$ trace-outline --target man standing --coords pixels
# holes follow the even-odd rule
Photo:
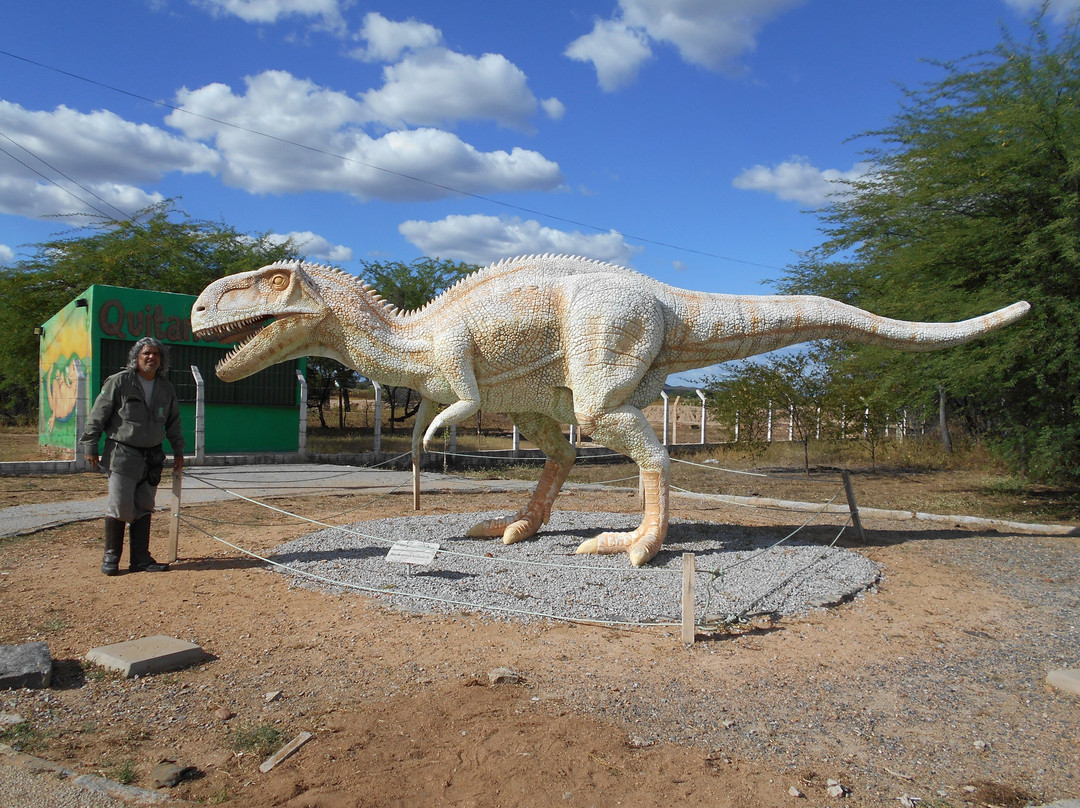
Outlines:
[[[107,378],[93,406],[85,430],[80,439],[87,461],[96,471],[103,465],[107,472],[109,494],[105,520],[105,550],[101,571],[106,575],[118,575],[126,522],[130,525],[129,571],[167,571],[168,565],[155,562],[149,551],[150,523],[165,456],[162,446],[163,438],[169,439],[174,454],[173,473],[181,473],[184,463],[184,445],[177,398],[173,387],[165,376],[169,363],[168,347],[156,339],[144,336],[129,351],[127,368]],[[106,438],[102,458],[98,456],[99,441],[103,432]]]

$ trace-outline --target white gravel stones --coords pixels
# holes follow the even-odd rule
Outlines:
[[[792,540],[773,548],[786,533],[780,528],[752,528],[708,523],[674,522],[663,550],[646,568],[632,568],[624,554],[593,556],[573,554],[580,541],[607,530],[632,529],[640,519],[636,514],[591,513],[558,511],[537,536],[513,545],[503,545],[500,540],[466,538],[466,530],[476,522],[504,514],[497,512],[390,518],[319,531],[274,548],[272,560],[289,568],[298,585],[342,591],[350,589],[389,600],[402,609],[437,612],[481,611],[519,619],[559,618],[634,623],[678,623],[681,612],[681,554],[696,553],[696,614],[725,616],[743,611],[800,614],[818,605],[837,602],[875,584],[881,573],[875,564],[856,552]],[[405,539],[437,542],[442,546],[432,566],[416,569],[386,562],[387,549],[396,541]]]

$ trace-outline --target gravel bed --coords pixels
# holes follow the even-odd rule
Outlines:
[[[771,613],[790,616],[843,601],[876,584],[881,570],[864,556],[850,550],[802,541],[796,536],[774,547],[787,534],[731,525],[673,521],[663,550],[646,568],[633,569],[626,555],[574,555],[579,542],[607,530],[632,530],[640,519],[636,515],[557,511],[539,535],[511,546],[496,539],[470,539],[465,532],[479,520],[506,515],[498,512],[388,518],[322,530],[275,547],[270,558],[300,586],[344,591],[352,588],[390,601],[399,608],[433,612],[479,611],[516,619],[556,618],[624,623],[678,623],[681,619],[682,553],[696,554],[696,614],[707,623],[735,614]],[[401,540],[437,543],[440,549],[430,566],[418,566],[387,562],[388,547]]]

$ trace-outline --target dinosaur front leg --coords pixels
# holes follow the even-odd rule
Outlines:
[[[627,552],[633,566],[642,566],[657,555],[666,536],[669,517],[669,484],[668,480],[669,460],[667,453],[640,410],[627,405],[590,419],[578,413],[578,423],[587,424],[592,439],[612,449],[625,453],[638,463],[644,488],[645,504],[642,522],[635,530],[626,532],[607,532],[581,543],[575,552],[581,554],[601,554]]]
[[[549,520],[554,501],[567,477],[576,457],[576,452],[563,435],[559,424],[549,417],[533,413],[519,413],[512,415],[512,419],[524,436],[539,447],[549,458],[544,467],[539,481],[528,503],[514,515],[482,521],[467,531],[470,537],[502,537],[503,543],[510,544],[532,536]]]

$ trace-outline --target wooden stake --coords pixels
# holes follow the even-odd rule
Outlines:
[[[683,583],[682,590],[682,626],[681,635],[683,643],[691,646],[695,640],[695,575],[696,567],[694,553],[683,553],[682,560]]]
[[[167,563],[175,563],[177,559],[182,483],[182,473],[174,471],[172,481],[172,491],[173,501],[167,559]]]
[[[842,475],[843,483],[853,524],[859,541],[865,545],[866,540],[854,494],[853,488],[851,483],[850,474],[847,470],[843,470]]]

